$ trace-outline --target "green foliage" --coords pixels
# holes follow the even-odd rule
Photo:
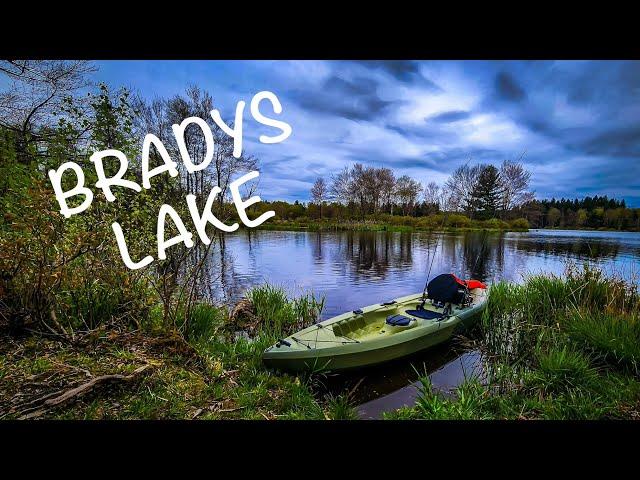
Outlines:
[[[591,367],[590,360],[586,354],[580,351],[571,349],[564,345],[560,347],[556,347],[543,352],[540,346],[535,358],[537,366],[528,379],[537,389],[545,394],[562,394],[577,390],[594,389],[598,382],[598,375],[595,369]]]
[[[509,222],[509,226],[511,229],[520,230],[529,230],[530,226],[528,220],[524,218],[518,218]]]
[[[473,207],[476,212],[477,218],[484,219],[488,219],[494,217],[498,209],[503,190],[499,171],[494,165],[486,165],[481,171],[471,194],[471,200]]]
[[[520,211],[529,221],[534,228],[547,228],[551,227],[602,230],[621,230],[640,231],[640,208],[628,208],[624,201],[597,195],[593,197],[588,196],[581,199],[567,199],[535,200],[528,202],[521,207]]]
[[[355,420],[358,418],[357,413],[351,405],[347,395],[343,395],[337,396],[329,395],[327,402],[327,417],[332,420]]]
[[[496,218],[489,218],[491,219],[485,221],[484,224],[485,228],[489,229],[502,230],[506,230],[510,228],[510,226],[508,223],[503,221]]]
[[[485,410],[490,399],[488,391],[477,379],[470,379],[464,382],[459,386],[451,397],[447,398],[440,393],[434,392],[429,377],[425,376],[420,378],[419,393],[415,408],[418,418],[434,420],[453,420],[486,419],[491,417]]]
[[[640,393],[638,370],[640,352],[639,301],[636,287],[617,278],[603,275],[601,271],[587,265],[579,269],[571,266],[563,277],[551,275],[528,276],[522,284],[500,282],[491,287],[487,308],[483,314],[478,342],[485,358],[483,384],[477,378],[465,382],[448,397],[433,391],[428,376],[421,379],[420,393],[415,405],[386,416],[397,419],[455,419],[512,418],[579,419],[628,418],[630,412],[636,412]]]
[[[260,320],[260,330],[266,332],[275,338],[285,336],[289,332],[293,332],[310,325],[319,319],[324,305],[324,298],[317,300],[313,294],[307,294],[290,300],[285,290],[281,287],[265,284],[251,289],[247,294],[255,309],[255,314]]]
[[[621,314],[616,315],[603,313],[598,314],[580,309],[572,312],[564,319],[563,326],[566,330],[569,338],[582,347],[593,353],[604,362],[628,369],[636,375],[640,373],[640,323],[637,315]]]
[[[128,102],[128,93],[122,90],[115,98],[103,84],[96,95],[90,94],[86,103],[67,97],[60,109],[58,125],[45,127],[47,131],[46,139],[21,162],[17,161],[15,137],[8,130],[0,129],[0,178],[0,200],[4,208],[4,215],[0,222],[0,264],[3,273],[0,286],[7,317],[11,319],[12,328],[32,327],[67,334],[77,329],[92,329],[102,324],[116,322],[139,326],[158,299],[152,288],[150,275],[137,272],[130,272],[124,267],[110,225],[117,220],[127,232],[135,228],[137,236],[128,239],[129,253],[134,258],[146,255],[150,237],[155,238],[155,217],[161,201],[145,191],[139,194],[118,188],[118,202],[108,203],[101,194],[96,195],[90,209],[65,220],[58,212],[59,207],[45,171],[71,159],[85,167],[92,152],[99,148],[116,148],[131,152],[133,137],[131,129],[133,112]],[[85,168],[86,185],[96,180],[93,168]],[[63,182],[68,188],[76,185],[74,175],[64,175]],[[118,203],[124,200],[130,209],[122,209]],[[114,169],[116,165],[107,165],[107,174]],[[79,202],[84,199],[80,196],[69,203]]]
[[[223,309],[205,302],[198,303],[190,310],[188,323],[189,323],[188,340],[195,340],[210,341],[214,336],[219,328],[221,328],[224,324],[227,314]]]
[[[458,228],[462,228],[467,227],[471,225],[471,220],[467,216],[460,214],[452,214],[447,217],[446,221],[446,225],[452,227]]]

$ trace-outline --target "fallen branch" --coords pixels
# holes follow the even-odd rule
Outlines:
[[[76,400],[102,384],[117,382],[123,382],[127,383],[133,381],[142,373],[152,366],[148,364],[138,368],[128,375],[118,374],[103,375],[98,377],[93,378],[89,381],[52,398],[48,395],[38,400],[45,400],[35,409],[27,414],[27,410],[23,410],[23,415],[18,419],[24,419],[33,418],[41,415],[51,408],[58,407]]]

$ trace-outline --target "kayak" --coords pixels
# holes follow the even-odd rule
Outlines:
[[[295,371],[341,370],[359,368],[377,364],[406,356],[442,343],[451,337],[456,330],[469,327],[486,305],[487,289],[483,284],[481,288],[468,288],[466,301],[461,304],[422,301],[423,294],[419,293],[398,298],[391,301],[372,305],[350,312],[345,313],[313,325],[279,341],[264,351],[262,358],[266,366],[282,370]]]

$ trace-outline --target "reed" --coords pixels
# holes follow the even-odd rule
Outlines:
[[[262,332],[270,333],[274,336],[280,336],[293,332],[310,325],[319,320],[324,306],[324,297],[318,299],[311,292],[295,298],[290,298],[283,287],[265,284],[252,288],[246,295],[254,306],[255,314],[260,320],[260,328]]]
[[[498,283],[492,287],[476,341],[486,360],[483,382],[470,378],[447,396],[433,391],[428,375],[421,376],[417,402],[413,408],[403,409],[386,417],[391,418],[460,419],[511,418],[578,419],[627,418],[638,414],[640,349],[640,305],[636,283],[623,281],[620,276],[608,275],[590,265],[577,266],[569,265],[564,275],[531,275],[522,284]]]

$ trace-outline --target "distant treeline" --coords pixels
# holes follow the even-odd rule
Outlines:
[[[640,231],[640,208],[627,208],[624,200],[611,199],[606,196],[595,196],[582,199],[569,199],[533,200],[510,212],[502,219],[511,223],[520,218],[526,219],[530,228],[606,229]],[[262,203],[255,213],[273,209],[276,213],[275,219],[293,221],[320,219],[320,206],[313,203],[274,201]],[[335,202],[326,202],[322,207],[323,219],[335,221],[361,220],[357,209]],[[443,218],[439,209],[430,203],[424,201],[417,204],[409,216],[415,218],[429,218],[434,220]],[[471,220],[470,216],[461,212],[455,213],[450,212],[446,223],[450,226],[468,226],[463,217]],[[380,221],[397,220],[397,215],[380,214],[366,216]],[[517,228],[524,228],[525,224],[520,222]],[[411,224],[411,220],[407,220],[402,223]],[[398,213],[403,211],[398,207]]]
[[[521,207],[521,216],[528,220],[532,228],[564,228],[629,230],[640,231],[640,208],[627,208],[625,201],[597,195],[593,197],[588,196],[582,199],[567,199],[535,200],[528,202]]]

